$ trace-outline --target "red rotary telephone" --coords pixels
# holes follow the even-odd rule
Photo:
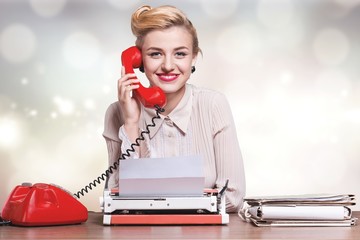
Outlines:
[[[156,86],[148,88],[146,88],[139,84],[139,88],[134,90],[135,94],[137,98],[145,107],[152,108],[156,106],[160,107],[164,107],[166,103],[166,97],[162,89]],[[139,68],[142,64],[142,58],[140,50],[135,46],[133,46],[123,51],[121,56],[122,64],[125,68],[125,73],[134,73],[134,68]]]
[[[3,220],[11,222],[11,224],[21,226],[42,226],[55,225],[78,224],[86,221],[88,217],[88,212],[85,206],[80,203],[76,198],[66,191],[54,185],[39,183],[34,184],[24,183],[24,184],[16,186],[9,196],[1,212],[1,217]]]

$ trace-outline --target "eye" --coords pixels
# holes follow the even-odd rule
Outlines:
[[[178,57],[184,57],[188,55],[186,54],[188,53],[184,52],[179,51],[181,52],[177,52],[174,54]]]
[[[149,56],[153,58],[158,58],[162,55],[161,54],[160,52],[153,52],[149,53]]]

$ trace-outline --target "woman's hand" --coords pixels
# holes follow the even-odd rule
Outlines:
[[[126,132],[131,140],[135,140],[138,134],[138,124],[140,116],[140,104],[138,100],[132,96],[132,90],[139,88],[139,80],[137,79],[135,74],[125,74],[125,69],[123,66],[121,72],[121,77],[118,81],[118,99],[124,118],[124,127]]]

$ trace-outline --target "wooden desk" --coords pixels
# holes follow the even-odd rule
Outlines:
[[[235,214],[231,214],[229,225],[219,226],[215,225],[211,226],[102,226],[102,213],[89,212],[89,220],[85,223],[77,225],[56,226],[50,227],[28,227],[0,226],[0,238],[3,239],[339,239],[343,240],[347,239],[356,240],[360,240],[360,225],[349,227],[257,227],[249,223],[244,222]],[[354,216],[360,218],[360,212],[353,212]]]

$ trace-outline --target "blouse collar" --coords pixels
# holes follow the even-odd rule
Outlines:
[[[170,121],[184,134],[186,133],[190,120],[192,108],[192,85],[186,83],[185,87],[185,91],[184,95],[175,109],[166,116],[160,114],[161,119],[154,119],[155,127],[149,127],[150,134],[149,134],[152,139],[161,126],[165,121]],[[146,108],[142,106],[142,113],[144,116],[146,126],[147,125],[152,125],[152,118],[156,116],[155,110],[151,108]]]

